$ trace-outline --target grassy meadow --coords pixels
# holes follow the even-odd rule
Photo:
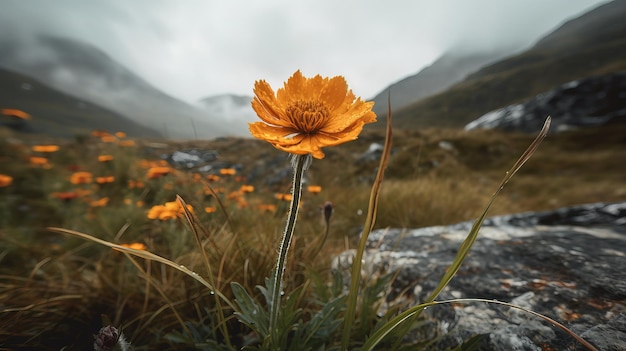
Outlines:
[[[250,332],[233,317],[227,306],[217,306],[212,292],[178,271],[152,261],[126,257],[122,252],[47,229],[52,226],[85,233],[108,241],[150,251],[205,275],[214,275],[216,289],[232,298],[230,282],[238,282],[253,293],[274,267],[279,239],[284,225],[291,182],[289,158],[265,142],[251,139],[227,138],[178,142],[128,138],[122,133],[97,132],[66,140],[23,134],[0,128],[0,174],[8,176],[0,189],[0,349],[58,350],[90,349],[94,335],[103,325],[103,316],[121,328],[136,350],[203,348],[202,340],[221,337],[213,327],[218,310],[225,307],[226,324],[235,344],[243,345]],[[440,226],[478,217],[509,167],[513,164],[535,136],[484,130],[423,129],[394,131],[392,155],[382,188],[376,228]],[[384,132],[368,128],[357,141],[327,149],[325,159],[314,160],[306,175],[303,196],[285,283],[288,289],[302,288],[299,304],[304,310],[317,308],[332,295],[331,257],[356,245],[368,205],[369,194],[379,157],[361,158],[372,143],[384,143]],[[599,201],[625,201],[626,124],[549,135],[531,160],[519,172],[497,200],[490,215],[538,210]],[[173,166],[162,157],[178,150],[217,151],[218,157],[208,172]],[[181,195],[195,219],[212,272],[206,272],[192,231],[175,196]],[[334,207],[328,240],[321,242],[326,229],[321,209],[328,200]]]

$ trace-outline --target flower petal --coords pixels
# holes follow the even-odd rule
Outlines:
[[[299,143],[292,145],[287,146],[279,145],[275,147],[284,151],[294,154],[304,155],[309,154],[318,159],[322,159],[324,157],[324,153],[321,150],[321,146],[319,146],[315,139],[315,136],[311,137],[311,136],[302,135]]]
[[[339,108],[344,102],[346,95],[348,91],[348,87],[345,79],[341,76],[337,76],[330,79],[327,83],[322,89],[320,93],[319,99],[324,102],[329,109],[333,111]]]
[[[277,94],[277,98],[285,107],[294,102],[299,100],[310,101],[319,99],[321,91],[328,84],[328,78],[324,78],[318,75],[312,78],[305,78],[299,70],[291,76],[284,85],[284,88],[278,89]]]
[[[254,92],[256,96],[252,102],[252,107],[260,118],[267,123],[277,125],[287,125],[284,119],[284,109],[276,98],[273,90],[269,84],[266,81],[263,80],[255,82]]]
[[[273,126],[261,122],[249,123],[250,134],[259,139],[264,140],[274,145],[280,144],[281,145],[292,145],[300,142],[302,138],[296,129]]]
[[[321,131],[327,134],[342,132],[349,128],[357,121],[361,121],[364,123],[372,123],[376,121],[376,114],[370,110],[373,105],[373,102],[365,102],[358,100],[352,107],[351,109],[338,116],[331,118]]]

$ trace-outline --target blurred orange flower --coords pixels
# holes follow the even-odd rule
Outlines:
[[[1,112],[4,115],[13,117],[25,120],[31,119],[31,115],[23,111],[16,109],[2,109]]]
[[[210,175],[206,175],[207,180],[212,182],[219,181],[220,177],[218,175],[208,174]]]
[[[240,191],[244,193],[249,193],[254,192],[255,189],[254,186],[250,185],[243,185],[240,187]]]
[[[261,204],[257,206],[257,208],[258,210],[266,212],[275,212],[277,208],[276,209],[276,205],[270,204]]]
[[[217,211],[217,208],[214,206],[208,206],[210,207],[205,207],[205,212],[208,213],[213,213]]]
[[[137,188],[144,188],[145,186],[145,184],[141,181],[129,180],[128,182],[128,186],[130,189]]]
[[[237,198],[236,199],[236,200],[238,208],[247,208],[249,205],[245,198],[241,197]]]
[[[88,172],[77,172],[72,174],[70,178],[70,182],[73,184],[87,184],[92,182],[92,178],[93,178],[92,174]]]
[[[220,174],[223,175],[234,175],[236,174],[236,170],[232,168],[222,168],[224,169],[220,169]]]
[[[135,146],[135,142],[132,140],[122,140],[118,142],[118,145],[121,146],[126,147],[130,147]]]
[[[99,130],[95,130],[91,132],[91,134],[93,137],[100,138],[104,136],[110,136],[110,133],[109,133],[105,131]]]
[[[321,186],[315,185],[311,185],[307,187],[307,191],[311,193],[315,193],[316,194],[321,192],[322,188]]]
[[[116,141],[118,139],[115,136],[111,135],[105,135],[100,138],[102,142],[107,143],[112,143]]]
[[[90,204],[91,207],[104,207],[108,204],[109,200],[109,197],[103,197],[103,198],[93,201]]]
[[[284,193],[277,193],[276,195],[275,193],[275,198],[279,200],[287,201],[291,201],[292,197],[292,194]]]
[[[298,69],[276,93],[266,81],[262,80],[255,82],[254,92],[255,96],[252,102],[252,107],[262,121],[248,124],[251,134],[258,139],[267,141],[276,148],[293,154],[304,155],[309,154],[318,159],[324,158],[322,147],[333,146],[357,139],[364,125],[376,121],[376,114],[372,112],[373,102],[366,102],[356,97],[349,88],[343,76],[329,78],[318,75],[312,78],[305,78]]]
[[[80,196],[80,194],[76,192],[54,192],[50,195],[60,200],[67,201],[74,199]]]
[[[153,167],[149,169],[148,168],[147,176],[149,179],[153,179],[161,177],[166,175],[173,171],[170,167],[166,167],[161,166],[157,167]]]
[[[33,146],[32,147],[32,151],[37,152],[48,153],[52,153],[57,151],[61,148],[57,145],[35,145]]]
[[[98,162],[103,162],[101,163],[108,162],[109,162],[113,160],[115,158],[111,155],[99,155],[98,158]]]
[[[152,219],[166,220],[170,219],[174,219],[178,217],[182,217],[184,213],[184,209],[183,208],[178,201],[174,201],[168,202],[162,205],[156,205],[151,208],[150,209],[147,214],[147,218]],[[193,208],[191,205],[187,205],[188,210],[193,213]]]
[[[115,177],[113,176],[103,176],[101,177],[97,177],[95,178],[95,182],[99,184],[113,183],[115,181]]]
[[[4,174],[0,174],[0,187],[6,187],[12,184],[13,180],[14,179],[10,176]]]
[[[125,138],[127,136],[126,133],[119,131],[117,132],[115,132],[115,136],[118,138]]]
[[[120,244],[120,246],[137,250],[147,250],[147,248],[143,243],[135,242],[134,243],[126,244]]]
[[[48,159],[43,157],[39,157],[33,156],[29,158],[29,163],[33,165],[44,165],[48,164]]]
[[[231,191],[227,196],[228,199],[236,199],[241,198],[243,194],[242,193],[241,191]]]

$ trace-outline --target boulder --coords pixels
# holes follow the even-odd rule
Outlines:
[[[583,127],[603,125],[609,123],[626,122],[626,71],[599,76],[591,77],[569,82],[547,92],[540,94],[528,101],[518,104],[505,107],[488,113],[466,125],[465,129],[470,130],[479,128],[532,133],[540,130],[547,116],[552,116],[552,125],[551,132],[556,132]]]
[[[493,299],[518,305],[549,317],[563,324],[601,350],[626,350],[626,202],[611,204],[598,203],[538,213],[527,213],[487,218],[474,245],[460,270],[437,300],[465,298]],[[529,313],[493,304],[472,302],[448,304],[430,307],[424,314],[430,322],[412,337],[419,338],[425,335],[433,339],[432,350],[444,350],[457,345],[475,335],[482,335],[479,350],[584,350],[571,336]],[[424,301],[437,285],[447,268],[454,259],[461,243],[471,228],[472,221],[459,224],[418,229],[383,229],[372,232],[364,261],[364,277],[389,272],[398,272],[386,302],[402,301],[414,304]],[[335,261],[346,269],[353,253],[345,252]]]

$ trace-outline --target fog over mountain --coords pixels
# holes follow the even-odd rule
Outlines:
[[[205,98],[199,101],[200,107],[212,118],[222,120],[232,128],[248,133],[248,123],[258,121],[258,118],[251,106],[252,96],[237,95],[229,94],[224,94]]]
[[[205,97],[225,94],[250,95],[255,80],[265,79],[273,86],[277,86],[299,68],[306,75],[344,75],[356,94],[363,97],[373,97],[388,85],[420,71],[445,53],[461,49],[467,52],[483,52],[501,48],[521,49],[529,46],[541,36],[569,18],[574,17],[606,1],[600,0],[543,0],[509,1],[487,0],[398,1],[391,4],[379,1],[340,2],[329,0],[310,2],[260,1],[146,0],[118,0],[96,1],[70,0],[3,0],[0,13],[0,37],[29,41],[34,34],[75,40],[95,47],[152,86],[179,100],[192,104]],[[20,60],[27,62],[37,60],[42,50],[20,52]],[[55,80],[73,80],[66,71],[55,72]]]
[[[203,110],[168,95],[150,84],[117,62],[107,54],[92,45],[80,41],[44,35],[23,35],[19,38],[0,37],[0,67],[8,69],[32,77],[61,91],[87,100],[110,109],[160,133],[169,138],[208,138],[226,135],[241,135],[245,132],[211,116]]]

